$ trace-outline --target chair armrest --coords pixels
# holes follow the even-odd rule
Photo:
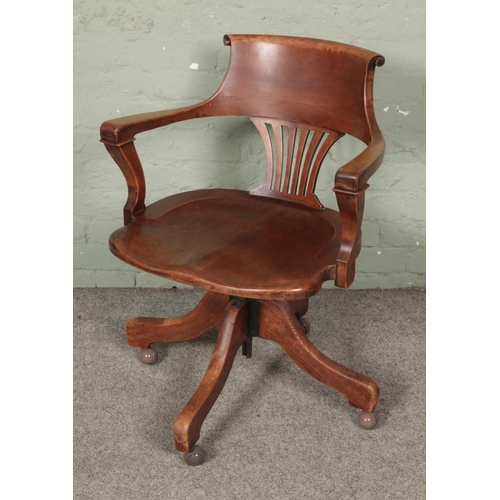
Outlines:
[[[133,221],[134,215],[144,210],[145,206],[146,183],[142,166],[133,142],[137,133],[143,132],[184,120],[205,116],[203,103],[194,106],[169,110],[132,115],[106,121],[100,127],[101,141],[121,170],[125,178],[128,189],[128,199],[123,209],[125,225]]]
[[[383,137],[379,136],[364,150],[360,154],[338,169],[335,178],[335,189],[352,192],[358,192],[364,189],[368,180],[371,176],[378,168],[382,162],[384,156],[385,146],[385,141]]]
[[[101,141],[107,144],[118,145],[131,141],[137,133],[143,132],[171,124],[176,122],[199,117],[204,116],[204,108],[203,104],[198,104],[193,106],[168,110],[138,114],[118,118],[106,121],[100,127]]]

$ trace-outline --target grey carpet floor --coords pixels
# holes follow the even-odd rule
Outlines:
[[[322,352],[341,364],[373,378],[380,385],[381,395],[377,409],[380,425],[373,431],[362,430],[357,423],[358,410],[350,407],[342,395],[304,374],[275,343],[258,338],[254,341],[253,356],[250,360],[238,354],[224,389],[204,423],[199,443],[208,453],[207,461],[199,467],[187,467],[173,442],[173,425],[176,417],[195,390],[209,362],[217,333],[215,329],[192,341],[158,345],[160,361],[151,367],[138,361],[139,350],[127,345],[124,330],[127,320],[135,316],[174,317],[190,311],[204,294],[198,290],[124,289],[74,289],[74,498],[78,500],[182,499],[349,499],[370,500],[402,498],[408,500],[425,499],[425,292],[417,289],[348,291],[324,290],[310,300],[308,316],[312,324],[310,339]]]

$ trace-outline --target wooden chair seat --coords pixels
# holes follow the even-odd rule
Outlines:
[[[340,243],[340,217],[338,212],[329,209],[319,210],[294,203],[251,195],[246,191],[215,189],[183,193],[163,199],[149,206],[135,217],[133,222],[114,232],[110,239],[110,248],[117,257],[147,272],[211,291],[250,298],[296,300],[309,297],[319,291],[323,282],[330,277],[335,268],[335,260]]]

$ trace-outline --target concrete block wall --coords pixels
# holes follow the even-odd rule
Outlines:
[[[122,210],[127,194],[124,177],[99,141],[99,125],[112,117],[190,105],[209,97],[218,87],[226,71],[230,50],[221,43],[224,33],[260,33],[315,37],[357,45],[384,54],[387,63],[375,72],[375,102],[377,118],[387,142],[385,161],[371,180],[367,194],[363,232],[363,248],[358,259],[356,280],[352,288],[383,288],[421,286],[425,285],[425,2],[417,0],[387,2],[379,0],[288,0],[247,2],[222,0],[168,0],[124,1],[74,0],[74,287],[157,287],[182,286],[133,269],[112,256],[107,247],[108,234],[122,225]],[[253,125],[243,118],[216,118],[184,122],[137,136],[136,145],[146,174],[148,202],[183,190],[216,187],[250,189],[262,182],[264,175],[264,152],[261,138]],[[335,197],[331,190],[336,169],[361,151],[363,145],[355,139],[343,138],[331,151],[322,168],[316,193],[326,206],[336,208]]]

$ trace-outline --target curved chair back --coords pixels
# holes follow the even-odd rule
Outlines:
[[[226,76],[217,92],[207,103],[207,108],[211,108],[215,115],[231,115],[270,118],[300,123],[325,128],[354,136],[368,145],[379,131],[373,114],[373,76],[375,66],[381,66],[384,62],[383,56],[371,51],[340,43],[304,38],[264,35],[225,35],[224,43],[231,46],[231,57]]]

